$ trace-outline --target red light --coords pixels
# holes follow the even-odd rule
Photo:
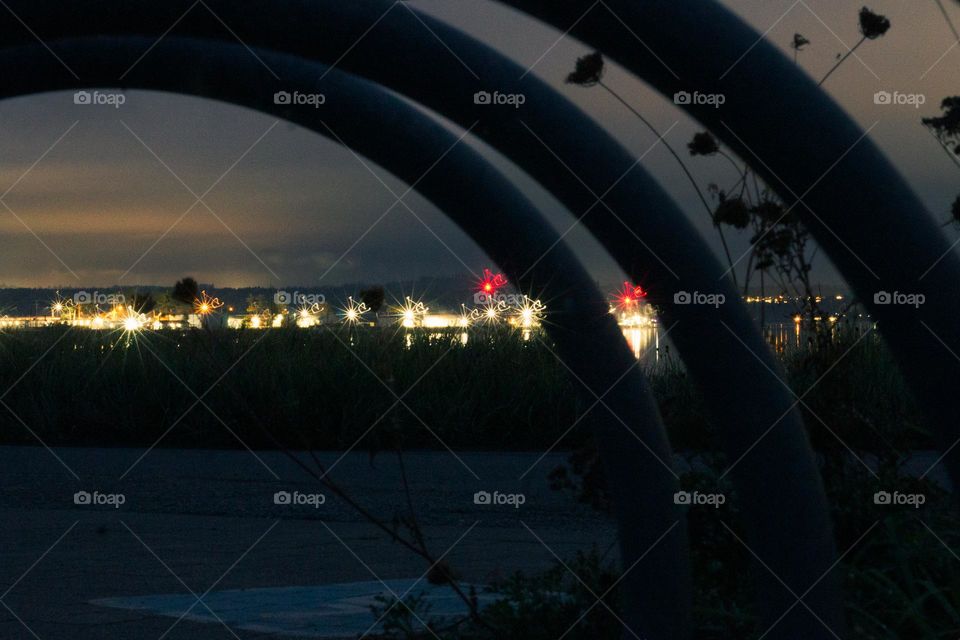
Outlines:
[[[643,290],[641,286],[634,285],[628,282],[624,282],[622,287],[614,296],[619,306],[626,307],[635,304],[647,296],[647,292]]]
[[[479,290],[485,293],[490,294],[495,293],[497,289],[506,285],[508,280],[500,273],[494,274],[488,269],[484,269],[484,275],[479,285]]]

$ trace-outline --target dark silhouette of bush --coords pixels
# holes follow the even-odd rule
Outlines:
[[[383,286],[373,286],[360,291],[359,296],[361,301],[375,314],[382,308],[385,298],[385,292]]]
[[[183,303],[192,305],[199,292],[199,286],[195,279],[191,277],[186,277],[175,283],[172,294],[173,299]]]

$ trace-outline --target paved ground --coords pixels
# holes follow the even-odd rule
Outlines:
[[[189,639],[219,640],[276,637],[278,631],[299,629],[318,637],[348,622],[343,616],[326,624],[314,614],[332,611],[355,614],[369,602],[371,584],[409,585],[422,576],[427,566],[319,485],[281,453],[113,449],[46,449],[39,447],[0,447],[0,640]],[[513,454],[454,454],[432,452],[406,454],[405,461],[416,510],[435,554],[448,552],[447,559],[464,580],[481,585],[517,570],[540,570],[553,564],[553,552],[562,557],[595,544],[605,550],[616,539],[611,521],[547,488],[546,474],[563,460],[563,455]],[[395,456],[322,454],[335,479],[372,512],[388,518],[408,511]],[[935,463],[935,453],[917,452],[907,468],[918,475]],[[490,493],[491,501],[522,493],[524,504],[474,504],[477,491]],[[198,603],[182,621],[177,619],[209,591],[203,600],[214,613]],[[945,482],[944,470],[936,468],[930,476]],[[354,629],[364,617],[353,615]]]
[[[95,600],[153,596],[187,596],[187,600],[161,600],[181,607],[210,589],[212,604],[227,590],[295,587],[420,578],[426,566],[357,515],[279,453],[159,450],[107,449],[57,449],[52,453],[40,447],[0,447],[0,605],[0,638],[43,640],[245,638],[276,637],[192,620],[195,616],[213,618],[200,604],[181,622],[152,612],[90,604]],[[465,580],[480,583],[518,569],[537,570],[551,565],[552,551],[562,556],[595,544],[606,549],[615,539],[611,523],[548,488],[544,477],[563,457],[550,455],[525,474],[538,459],[538,454],[481,454],[411,453],[405,457],[416,508],[436,554],[450,549],[448,558]],[[396,458],[384,454],[371,462],[366,454],[350,454],[338,462],[338,454],[324,454],[323,462],[334,467],[331,475],[375,513],[389,517],[407,510]],[[523,506],[473,504],[477,491],[525,494]],[[289,493],[291,504],[274,504],[276,492]],[[323,505],[309,504],[317,492],[327,495]],[[232,605],[220,600],[225,612]]]

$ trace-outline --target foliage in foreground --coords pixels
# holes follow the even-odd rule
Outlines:
[[[890,458],[881,465],[879,482],[848,457],[832,456],[823,467],[840,552],[849,551],[834,571],[842,577],[850,637],[860,640],[954,640],[960,631],[960,559],[954,554],[960,547],[960,530],[952,498],[934,483],[905,476]],[[483,612],[483,624],[468,620],[433,619],[421,600],[404,600],[409,607],[386,600],[373,614],[389,622],[382,637],[403,640],[439,637],[443,640],[554,639],[560,636],[575,640],[622,637],[622,606],[615,586],[619,572],[613,559],[594,552],[580,554],[566,563],[583,580],[582,584],[560,564],[539,575],[517,575],[490,588],[500,598]],[[704,470],[682,476],[683,487],[708,492],[723,491],[730,499],[720,508],[691,507],[687,513],[694,579],[695,639],[760,638],[767,630],[759,624],[752,607],[756,597],[753,578],[762,569],[735,535],[746,540],[733,488],[717,480],[724,467],[722,459],[707,461]],[[919,509],[874,504],[874,493],[881,488],[924,494],[927,502]],[[597,605],[594,594],[606,594],[603,605]],[[431,624],[432,632],[424,630],[417,617]],[[779,637],[776,628],[765,637]]]
[[[495,336],[475,331],[466,345],[460,343],[460,332],[397,332],[393,330],[307,330],[144,332],[129,340],[117,332],[72,331],[54,327],[0,334],[0,388],[11,390],[3,398],[12,411],[0,412],[0,440],[7,443],[36,443],[23,423],[51,445],[148,446],[174,425],[162,442],[163,446],[240,448],[231,431],[252,448],[273,448],[276,440],[291,448],[340,449],[350,447],[366,432],[360,450],[392,445],[399,434],[406,448],[437,448],[441,446],[431,431],[454,448],[545,448],[555,439],[557,425],[574,423],[583,406],[562,366],[536,338],[527,343],[508,329]],[[585,442],[587,427],[573,435]]]
[[[169,429],[162,446],[240,447],[231,431],[251,447],[272,448],[279,442],[291,448],[343,449],[363,437],[359,450],[441,447],[435,435],[456,449],[544,450],[568,430],[558,447],[574,450],[589,443],[595,419],[602,414],[582,393],[541,333],[527,340],[511,329],[471,331],[469,342],[461,344],[459,331],[338,330],[202,331],[143,333],[128,341],[121,334],[51,328],[0,333],[0,388],[9,389],[2,399],[11,411],[0,412],[0,442],[34,444],[34,438],[24,424],[51,445],[148,446]],[[787,380],[798,394],[804,394],[804,411],[813,411],[853,449],[890,451],[934,446],[891,358],[876,333],[864,337],[851,330],[834,339],[782,356]],[[675,450],[716,450],[717,442],[695,386],[682,366],[668,355],[645,369]],[[828,450],[842,445],[816,418],[806,415],[815,446]]]

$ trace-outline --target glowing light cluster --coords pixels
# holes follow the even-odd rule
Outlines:
[[[529,328],[540,323],[544,316],[546,307],[540,300],[532,300],[524,294],[522,301],[517,310],[517,319],[519,324],[524,328]]]
[[[473,310],[468,310],[465,305],[461,304],[461,312],[458,317],[456,323],[458,327],[465,328],[470,327],[476,319]]]
[[[618,307],[625,308],[635,306],[643,299],[647,297],[647,292],[640,286],[631,284],[630,282],[624,282],[622,288],[614,294],[615,299]]]
[[[477,319],[484,324],[490,325],[500,323],[501,317],[509,310],[509,306],[504,300],[491,300],[480,307],[474,310]]]
[[[399,319],[399,323],[406,328],[412,328],[421,325],[425,316],[429,310],[422,301],[415,301],[407,296],[403,305],[396,308],[396,314]]]
[[[340,310],[340,314],[345,324],[356,324],[362,320],[364,314],[370,311],[369,307],[362,301],[358,303],[354,301],[352,297],[348,297],[348,302],[346,307]]]
[[[298,307],[296,323],[298,327],[305,328],[314,326],[318,323],[317,316],[322,310],[322,306],[318,303],[309,304],[303,303]]]
[[[144,327],[147,321],[147,319],[145,315],[136,312],[132,307],[128,307],[125,311],[122,320],[122,326],[124,331],[128,333],[135,333],[141,331]]]
[[[223,303],[216,297],[209,296],[205,291],[201,291],[201,295],[195,299],[193,304],[194,310],[197,315],[204,316],[208,315],[216,311],[222,307]]]
[[[50,303],[49,308],[51,313],[51,317],[58,318],[63,318],[72,315],[74,308],[73,300],[66,298],[62,298],[58,290],[54,299]]]
[[[485,294],[492,294],[507,284],[508,282],[505,276],[500,273],[495,274],[491,272],[491,270],[485,268],[483,277],[479,283],[478,288],[479,291]]]
[[[610,313],[616,316],[619,325],[623,327],[639,327],[648,326],[655,323],[655,318],[649,313],[650,309],[640,304],[649,294],[640,286],[628,282],[624,282],[622,287],[611,295],[613,300],[610,309]]]

